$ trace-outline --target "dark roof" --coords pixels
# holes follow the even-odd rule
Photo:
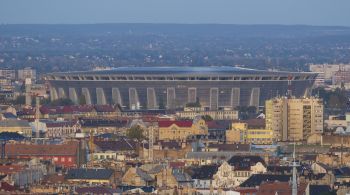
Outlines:
[[[209,131],[214,130],[220,130],[224,131],[228,129],[229,129],[230,125],[233,122],[226,120],[214,120],[210,121],[207,121],[206,123],[208,127],[208,129]]]
[[[115,189],[104,187],[82,187],[80,188],[76,188],[75,191],[76,192],[79,194],[98,194],[111,195],[117,193],[119,194],[123,191],[120,189]]]
[[[265,174],[253,174],[245,181],[239,186],[242,187],[253,187],[260,186],[263,182],[267,182],[269,181],[273,182],[276,181],[283,182],[287,182],[289,181],[291,176],[289,175],[283,175]]]
[[[155,191],[155,187],[151,186],[118,186],[118,188],[122,189],[123,193],[124,192],[138,188],[139,188],[145,192],[148,193],[154,192]]]
[[[97,113],[98,112],[116,112],[116,110],[113,106],[109,105],[95,105],[94,107]]]
[[[191,167],[188,169],[186,169],[186,172],[193,178],[191,179],[208,180],[213,179],[213,175],[218,171],[219,165],[202,165],[204,166],[195,167]]]
[[[330,186],[326,185],[309,185],[309,194],[312,195],[319,195],[323,193],[330,192],[331,192],[331,190]]]
[[[126,151],[135,150],[136,148],[136,142],[132,141],[133,140],[123,139],[119,139],[121,140],[113,141],[108,140],[106,141],[95,141],[94,144],[99,147],[102,151],[109,151],[107,150],[114,151]]]
[[[29,122],[25,120],[2,120],[4,121],[0,121],[0,127],[5,127],[3,128],[10,127],[30,127]]]
[[[7,112],[6,112],[2,114],[4,118],[11,119],[17,119],[17,115],[16,117],[13,113]]]
[[[350,175],[350,168],[348,167],[342,167],[334,170],[334,175],[337,177],[349,177]]]
[[[65,177],[65,179],[102,179],[107,180],[111,178],[114,172],[110,169],[70,169]]]
[[[136,174],[140,176],[143,180],[148,182],[153,181],[155,180],[147,173],[141,169],[140,168],[136,168]]]
[[[181,149],[181,143],[180,143],[176,141],[160,141],[156,143],[161,146],[162,149]]]
[[[176,168],[172,170],[172,173],[176,180],[176,181],[180,183],[181,182],[193,182],[193,181],[190,175],[183,171],[184,170],[178,169],[176,169]]]
[[[0,140],[23,140],[25,137],[22,135],[18,133],[14,132],[1,132],[0,135]]]
[[[208,147],[209,148],[217,148],[219,152],[220,151],[250,151],[250,145],[248,144],[233,144],[217,143],[210,143]]]
[[[227,163],[234,167],[235,170],[246,169],[251,169],[249,168],[259,162],[266,166],[266,164],[263,158],[259,156],[234,156],[229,159]]]

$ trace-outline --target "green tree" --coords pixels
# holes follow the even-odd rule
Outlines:
[[[143,134],[144,130],[138,125],[136,126],[134,126],[127,130],[126,135],[128,138],[132,139],[136,139],[140,141],[141,140],[145,138]]]
[[[68,98],[59,98],[61,99],[57,99],[51,102],[50,105],[53,106],[65,106],[74,105],[74,102]]]
[[[209,115],[203,115],[201,118],[206,121],[211,121],[214,119]]]

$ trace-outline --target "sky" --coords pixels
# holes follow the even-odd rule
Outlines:
[[[292,25],[297,24],[335,26],[350,26],[350,0],[0,0],[0,24],[80,24],[103,23],[208,23],[231,24],[277,24]]]

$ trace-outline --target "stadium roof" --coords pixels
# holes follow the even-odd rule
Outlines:
[[[304,72],[288,72],[278,71],[258,70],[238,67],[228,66],[208,66],[204,67],[182,66],[148,67],[141,67],[131,66],[129,67],[119,67],[106,70],[85,71],[81,71],[62,73],[55,73],[58,74],[70,74],[74,75],[79,74],[94,74],[92,75],[101,74],[101,75],[108,74],[118,74],[122,75],[126,74],[141,75],[147,74],[160,75],[170,75],[174,74],[191,75],[199,75],[203,74],[207,75],[226,74],[267,74],[286,74],[286,75],[295,73],[299,74]]]

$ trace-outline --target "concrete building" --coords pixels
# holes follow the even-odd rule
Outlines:
[[[270,129],[257,129],[253,128],[251,129],[249,128],[247,123],[232,123],[231,129],[226,131],[226,142],[231,143],[241,143],[262,144],[272,144],[274,141],[274,135],[272,130]]]
[[[309,70],[312,72],[318,73],[318,75],[315,79],[314,85],[317,86],[321,86],[325,85],[325,82],[334,80],[333,79],[333,77],[338,71],[342,70],[343,71],[350,71],[350,64],[310,64],[309,66]]]
[[[49,81],[50,87],[51,99],[54,100],[60,98],[70,98],[73,102],[78,103],[79,97],[85,96],[86,104],[118,104],[126,110],[139,110],[146,109],[150,110],[159,109],[178,109],[183,108],[188,104],[197,102],[203,107],[213,110],[218,110],[227,108],[232,109],[238,106],[253,106],[258,107],[263,105],[265,100],[278,94],[283,94],[287,93],[289,80],[291,81],[293,90],[296,96],[303,96],[308,93],[317,75],[316,73],[304,72],[283,72],[256,70],[243,68],[217,66],[219,67],[121,67],[108,70],[77,72],[54,73],[45,75],[45,80]]]
[[[208,115],[215,120],[234,120],[238,119],[238,111],[230,109],[224,110],[207,110],[203,108],[200,107],[196,108],[189,108],[187,107],[183,110],[185,111],[177,111],[176,114],[179,118],[184,118],[193,119],[197,116],[201,116]]]
[[[340,70],[336,72],[335,72],[332,77],[332,84],[334,85],[338,85],[350,83],[350,71],[344,71]]]
[[[280,141],[305,140],[312,134],[318,134],[323,132],[323,101],[320,99],[312,97],[310,98],[304,98],[300,99],[294,98],[280,97],[282,98],[276,98],[266,101],[266,128],[273,130],[276,139]]]
[[[4,69],[0,69],[0,77],[1,77],[11,80],[15,80],[16,77],[15,70],[6,68],[2,68]]]
[[[28,121],[22,120],[2,120],[4,121],[0,121],[0,132],[14,132],[25,135],[26,136],[31,137],[32,135],[32,129]]]
[[[207,135],[208,133],[208,128],[204,120],[199,117],[198,117],[191,121],[160,121],[158,122],[159,132],[159,140],[186,140],[188,136],[195,135]]]
[[[20,69],[17,71],[18,75],[17,73],[18,77],[17,75],[18,80],[24,81],[24,80],[28,78],[34,81],[36,80],[36,70],[29,67],[28,68]]]

